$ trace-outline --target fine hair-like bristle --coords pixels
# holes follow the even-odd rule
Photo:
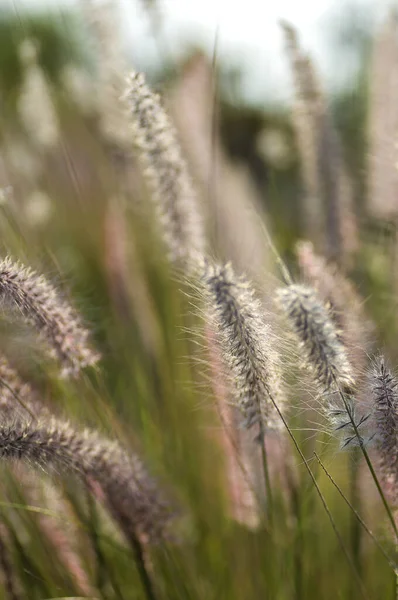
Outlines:
[[[339,388],[344,391],[350,391],[354,383],[351,366],[337,329],[334,324],[327,308],[321,301],[314,290],[310,287],[298,284],[292,284],[277,291],[277,299],[288,318],[299,340],[305,355],[307,366],[311,369],[322,393],[331,392]]]
[[[80,476],[91,490],[93,481],[99,485],[105,497],[106,504],[128,539],[133,535],[150,540],[157,540],[163,537],[169,523],[170,511],[169,506],[163,498],[154,481],[149,475],[138,457],[125,451],[116,441],[110,441],[91,430],[79,431],[67,422],[53,418],[36,421],[26,419],[8,420],[0,426],[0,459],[19,460],[47,471],[72,472]]]
[[[398,460],[398,380],[386,365],[384,359],[381,355],[376,361],[370,379],[370,385],[372,394],[373,406],[374,424],[375,430],[374,441],[380,457],[382,474],[385,479],[393,483],[396,491]]]
[[[203,254],[205,246],[205,237],[197,203],[193,184],[181,152],[172,123],[161,104],[160,99],[147,85],[143,74],[133,72],[128,79],[124,99],[130,114],[132,130],[132,140],[137,147],[147,180],[161,221],[162,233],[171,261],[185,260]]]
[[[63,376],[76,376],[83,367],[95,364],[100,357],[89,345],[89,332],[82,324],[81,319],[71,305],[61,298],[53,286],[41,275],[13,260],[6,258],[0,262],[0,300],[5,307],[18,309],[24,321],[35,329],[46,343],[52,356],[58,360],[61,366],[61,372]]]
[[[260,423],[266,428],[278,428],[279,421],[271,399],[272,397],[281,409],[281,400],[279,386],[278,356],[272,344],[273,337],[270,326],[265,322],[261,314],[259,303],[248,283],[242,278],[237,277],[229,264],[223,266],[206,264],[204,268],[203,281],[208,308],[215,325],[215,329],[222,352],[223,358],[233,384],[237,404],[245,416],[247,428]]]

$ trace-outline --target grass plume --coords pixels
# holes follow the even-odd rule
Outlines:
[[[376,361],[373,368],[370,379],[370,384],[373,402],[374,418],[374,426],[375,430],[374,434],[375,444],[380,457],[380,462],[381,472],[385,480],[393,486],[395,496],[397,492],[398,443],[398,382],[395,376],[385,363],[384,357],[380,356]]]
[[[306,190],[303,206],[304,218],[303,224],[310,239],[314,239],[318,245],[329,257],[333,257],[339,262],[345,263],[358,246],[357,226],[354,208],[353,186],[343,160],[340,138],[331,118],[330,110],[312,61],[301,49],[296,31],[290,24],[283,22],[282,26],[285,36],[294,82],[296,100],[292,119],[297,138],[303,180]]]
[[[321,256],[315,253],[313,246],[310,242],[299,242],[296,247],[296,252],[300,269],[304,280],[315,289],[320,298],[329,308],[330,315],[337,329],[347,353],[356,379],[357,380],[366,369],[367,355],[371,352],[373,345],[374,326],[366,313],[363,301],[353,283],[336,265],[327,261]]]
[[[76,376],[83,367],[95,364],[100,356],[89,346],[89,332],[83,325],[79,316],[69,303],[62,299],[54,287],[42,276],[10,258],[5,258],[0,264],[0,300],[5,308],[17,309],[23,320],[37,331],[48,347],[51,355],[60,362],[62,376]]]
[[[91,481],[97,482],[101,487],[107,503],[112,506],[112,511],[125,526],[131,527],[138,536],[143,536],[148,539],[158,539],[163,536],[168,522],[169,505],[164,502],[153,481],[149,476],[139,458],[126,452],[116,441],[110,441],[100,436],[97,432],[87,429],[79,431],[72,427],[68,422],[52,418],[38,421],[26,420],[17,420],[3,423],[0,429],[0,459],[19,460],[40,469],[64,472],[73,472],[82,478],[89,486]]]
[[[271,329],[262,316],[260,304],[249,284],[243,277],[236,277],[230,264],[223,266],[206,264],[202,280],[206,292],[208,309],[214,321],[224,361],[231,375],[236,401],[245,417],[245,425],[249,427],[262,423],[265,429],[279,427],[279,422],[270,401],[270,394],[277,401],[281,399],[279,380],[278,356],[272,344],[273,338]]]
[[[336,384],[345,389],[351,389],[354,383],[352,370],[344,347],[327,308],[321,301],[314,290],[306,285],[294,284],[278,290],[277,295],[278,300],[288,318],[304,352],[306,363],[312,372],[322,392],[329,392],[336,388]]]
[[[142,73],[132,73],[127,80],[127,87],[124,98],[130,114],[131,122],[132,142],[137,146],[145,177],[150,187],[152,195],[157,207],[164,240],[169,252],[170,259],[174,261],[185,260],[203,254],[205,246],[203,226],[196,200],[196,194],[172,124],[161,103],[159,97],[147,85]]]

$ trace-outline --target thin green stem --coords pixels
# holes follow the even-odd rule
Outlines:
[[[324,497],[307,461],[292,431],[274,399],[271,394],[270,397],[274,407],[282,421],[295,447],[301,458],[319,496],[323,506],[343,552],[346,557],[347,561],[351,568],[358,583],[360,593],[363,598],[369,598],[360,578],[342,537],[337,528],[336,524]]]
[[[340,487],[326,468],[320,458],[316,452],[313,453],[316,459],[326,475],[337,490],[343,499],[350,508],[358,523],[360,523],[363,528],[371,538],[377,547],[386,559],[389,565],[392,569],[396,570],[397,566],[388,555],[380,543],[360,515],[348,498],[346,496]]]
[[[350,524],[350,533],[351,551],[353,559],[359,574],[362,575],[363,571],[363,564],[361,552],[362,540],[363,531],[359,522],[354,515],[351,515]],[[359,462],[360,452],[358,448],[354,448],[353,454],[351,458],[350,467],[350,498],[352,506],[360,510],[360,504],[361,500],[359,488],[360,460]],[[350,596],[354,596],[353,592]]]
[[[145,591],[148,600],[157,600],[153,585],[150,577],[145,563],[145,559],[141,543],[135,535],[131,534],[127,537],[129,537],[129,541],[135,556],[136,564],[140,577],[142,585]]]
[[[339,391],[339,394],[344,404],[345,409],[349,417],[355,433],[358,439],[359,446],[361,450],[377,489],[392,526],[397,543],[398,541],[398,530],[391,510],[383,491],[380,483],[370,459],[370,458],[351,412],[350,408],[342,391],[339,389],[337,381],[335,380],[336,385]]]
[[[272,489],[268,466],[268,461],[266,445],[265,436],[264,425],[262,421],[260,421],[261,452],[263,473],[264,477],[264,483],[265,487],[266,499],[267,514],[270,526],[272,526],[273,520],[273,500]]]

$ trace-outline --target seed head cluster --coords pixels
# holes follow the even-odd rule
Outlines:
[[[95,364],[100,357],[89,345],[89,332],[82,324],[81,319],[73,308],[63,299],[59,295],[55,289],[45,278],[19,263],[7,258],[0,263],[0,300],[5,308],[17,309],[25,322],[36,330],[45,342],[51,355],[60,362],[62,376],[76,376],[83,367]]]
[[[205,268],[203,279],[208,305],[218,336],[224,360],[233,383],[236,400],[246,419],[245,426],[250,427],[261,422],[267,428],[278,428],[279,422],[270,397],[280,406],[278,357],[272,346],[273,336],[270,328],[264,321],[261,314],[259,302],[255,299],[253,291],[244,279],[236,277],[230,265],[222,266],[208,264]]]
[[[117,521],[138,535],[154,540],[162,537],[166,528],[170,514],[168,505],[163,498],[138,457],[128,453],[115,441],[110,441],[102,437],[96,432],[86,429],[82,431],[77,430],[66,421],[51,418],[36,421],[28,420],[9,420],[0,427],[0,459],[20,460],[33,466],[62,473],[70,471],[80,476],[89,487],[92,481],[98,483],[105,497],[106,503]]]
[[[128,79],[126,92],[124,97],[130,113],[133,140],[137,147],[147,180],[158,211],[162,232],[172,262],[203,254],[205,243],[194,188],[171,122],[162,105],[158,96],[152,92],[146,84],[144,76],[138,73],[132,73]]]
[[[350,364],[338,332],[325,305],[321,302],[312,288],[302,285],[293,284],[278,290],[277,297],[281,306],[288,318],[304,352],[307,365],[312,371],[317,382],[322,392],[331,392],[338,386],[345,391],[351,390],[354,383]]]
[[[353,283],[333,264],[329,263],[321,256],[315,253],[313,246],[310,242],[299,242],[296,247],[296,252],[301,273],[306,283],[314,288],[321,299],[329,308],[331,318],[337,329],[342,342],[347,350],[356,381],[366,369],[367,363],[367,356],[372,352],[374,340],[373,341],[374,327],[364,309],[364,303]]]
[[[398,381],[386,365],[382,356],[376,362],[371,377],[371,387],[373,403],[375,434],[375,444],[380,455],[381,465],[383,476],[387,479],[393,479],[395,484],[397,480],[398,458]]]

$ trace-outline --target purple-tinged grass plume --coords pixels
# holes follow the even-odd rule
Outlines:
[[[323,257],[315,253],[311,242],[304,241],[297,243],[296,252],[301,273],[306,283],[313,287],[323,302],[328,306],[331,317],[338,330],[352,366],[356,382],[365,371],[367,364],[367,355],[372,351],[374,326],[366,313],[363,300],[353,284],[335,264],[330,263]]]
[[[285,35],[294,83],[296,100],[293,115],[293,125],[296,133],[306,194],[304,198],[304,219],[303,224],[306,228],[308,236],[316,241],[318,247],[323,248],[329,256],[333,256],[338,262],[345,262],[356,249],[358,245],[358,234],[354,205],[353,184],[344,163],[340,139],[331,117],[330,110],[311,59],[301,49],[295,29],[290,24],[283,22],[282,27]]]
[[[78,431],[66,421],[50,418],[37,420],[27,419],[5,419],[0,428],[0,459],[18,460],[45,471],[63,473],[72,472],[79,476],[91,490],[93,481],[100,486],[107,505],[129,541],[133,535],[141,539],[156,541],[163,538],[169,524],[171,515],[169,504],[163,498],[154,481],[149,475],[138,457],[125,451],[116,441],[110,441],[91,430]]]
[[[162,228],[162,234],[172,262],[187,261],[186,266],[190,264],[189,260],[203,254],[205,247],[205,236],[193,184],[181,151],[172,123],[161,104],[160,99],[147,85],[144,76],[139,73],[132,73],[128,79],[124,99],[130,114],[132,134],[132,142],[137,146],[144,173],[157,208]]]
[[[248,283],[242,278],[237,277],[229,264],[222,266],[206,264],[204,268],[202,281],[204,286],[208,309],[215,326],[216,335],[221,348],[224,362],[233,385],[236,402],[244,415],[246,426],[260,425],[266,429],[279,428],[279,420],[273,405],[271,398],[282,408],[279,385],[280,373],[278,366],[278,356],[273,346],[273,335],[270,327],[262,317],[260,305]]]
[[[370,379],[370,383],[372,395],[374,432],[374,442],[379,454],[380,460],[381,472],[385,481],[392,485],[395,495],[397,494],[398,454],[398,380],[385,363],[384,359],[381,355],[376,361],[373,368]]]
[[[7,258],[0,262],[0,301],[5,308],[17,309],[25,322],[36,330],[49,349],[51,356],[60,362],[62,376],[76,376],[82,368],[96,363],[100,356],[90,347],[88,330],[84,327],[79,316],[69,303],[62,299],[53,286],[41,275],[13,260]]]

